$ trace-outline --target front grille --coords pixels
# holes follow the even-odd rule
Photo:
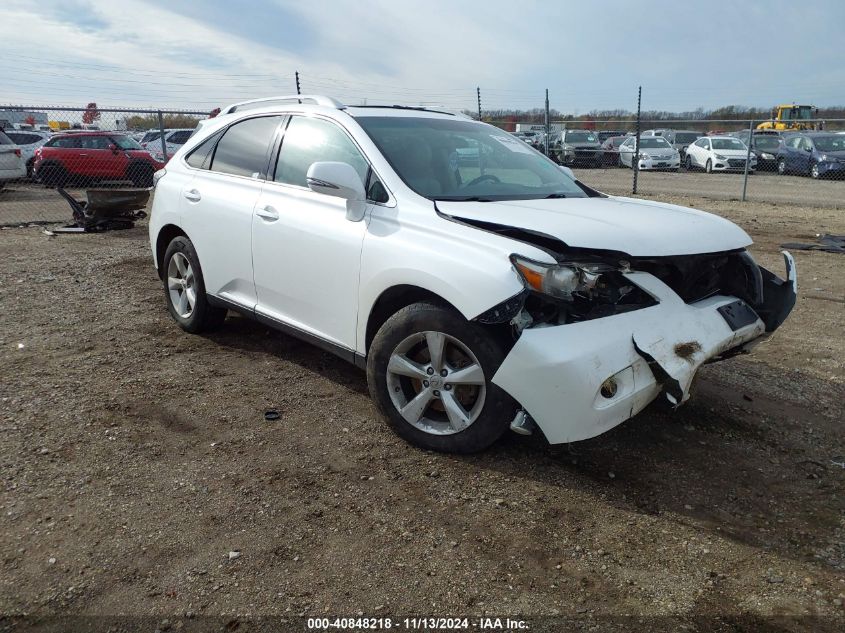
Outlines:
[[[729,166],[734,167],[744,167],[747,160],[743,159],[729,159],[728,162]]]
[[[631,264],[633,269],[645,271],[657,277],[683,299],[687,303],[694,303],[717,294],[736,296],[747,301],[753,305],[758,299],[756,295],[754,269],[756,265],[744,251],[712,254],[635,259]]]

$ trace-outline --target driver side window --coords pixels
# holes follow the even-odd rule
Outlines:
[[[336,125],[322,119],[293,116],[284,134],[276,168],[274,181],[307,188],[306,174],[311,165],[316,162],[328,161],[349,163],[358,173],[363,186],[367,181],[369,164],[347,134]]]

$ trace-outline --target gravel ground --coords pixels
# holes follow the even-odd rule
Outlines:
[[[527,618],[535,630],[564,630],[561,618],[584,630],[764,630],[841,631],[845,623],[845,485],[843,417],[845,390],[845,259],[839,254],[796,252],[802,293],[791,319],[753,355],[705,367],[692,400],[675,413],[654,406],[606,435],[573,445],[550,447],[537,437],[509,436],[481,456],[459,457],[422,452],[396,438],[374,412],[362,372],[327,354],[241,318],[230,317],[220,331],[204,337],[186,335],[171,322],[151,263],[145,225],[125,232],[49,237],[36,227],[0,231],[0,368],[1,471],[0,628],[23,625],[10,617],[62,618],[53,630],[81,630],[92,621],[67,618],[96,615],[151,616],[137,630],[184,628],[203,622],[215,630],[251,630],[257,616],[303,616],[518,616]],[[812,240],[817,232],[845,233],[845,218],[835,209],[662,197],[716,212],[742,224],[756,240],[754,256],[780,273],[779,242]],[[281,419],[266,421],[264,411],[277,408]]]

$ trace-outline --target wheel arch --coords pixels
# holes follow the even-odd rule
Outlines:
[[[398,284],[385,289],[377,298],[371,307],[367,316],[365,327],[364,353],[369,351],[372,341],[380,328],[391,316],[406,306],[420,302],[430,302],[450,308],[460,312],[453,304],[435,292],[419,286],[410,284]]]
[[[159,277],[163,279],[164,272],[162,265],[162,261],[167,248],[170,243],[175,237],[182,236],[190,240],[188,236],[182,228],[174,224],[165,224],[159,231],[156,238],[155,253],[157,270]]]

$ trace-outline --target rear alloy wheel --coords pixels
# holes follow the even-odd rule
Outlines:
[[[811,167],[811,174],[812,178],[817,179],[821,178],[820,177],[820,172],[818,166],[818,164],[813,164]]]
[[[705,170],[707,174],[713,173],[712,162],[710,159],[708,159],[705,166]]]
[[[171,241],[160,264],[162,268],[165,294],[168,310],[183,330],[193,333],[198,333],[220,325],[224,321],[227,310],[211,306],[207,299],[201,267],[195,250],[190,240],[182,235]]]
[[[421,448],[446,452],[469,453],[485,449],[503,434],[516,413],[517,405],[505,392],[490,380],[504,359],[505,351],[490,331],[448,308],[428,303],[417,303],[402,309],[385,322],[376,335],[369,351],[367,373],[371,395],[395,432],[407,441]]]
[[[777,170],[780,176],[781,175],[786,175],[787,171],[785,160],[782,158],[778,160],[777,166]]]

